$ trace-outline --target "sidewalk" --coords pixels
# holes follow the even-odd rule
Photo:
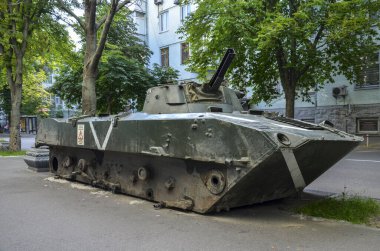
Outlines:
[[[0,250],[27,250],[31,251],[70,250],[226,250],[323,250],[352,251],[359,250],[378,251],[380,246],[379,229],[324,219],[305,218],[285,210],[292,202],[288,200],[280,200],[236,209],[218,214],[204,215],[168,209],[157,210],[153,209],[153,203],[133,197],[115,194],[78,183],[54,179],[50,173],[36,173],[29,171],[21,158],[0,158]]]
[[[33,146],[34,148],[36,134],[29,134],[21,133],[21,149],[23,150],[27,150],[32,148]],[[9,141],[9,134],[4,133],[0,133],[0,141],[2,140]]]

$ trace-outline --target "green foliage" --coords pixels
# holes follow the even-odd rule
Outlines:
[[[339,198],[329,198],[316,201],[310,203],[298,209],[297,212],[307,215],[326,218],[330,219],[343,220],[358,224],[369,223],[372,217],[380,216],[380,204],[376,200],[372,199],[356,197],[348,197],[344,196]]]
[[[28,115],[39,115],[43,117],[47,116],[46,111],[49,107],[49,99],[50,95],[44,88],[42,83],[46,80],[46,75],[45,71],[41,70],[37,72],[37,71],[30,73],[31,69],[30,71],[24,73],[24,90],[22,95],[21,114]]]
[[[0,106],[4,112],[7,116],[10,116],[11,108],[11,94],[9,88],[5,85],[1,87],[0,88]]]
[[[22,93],[21,114],[34,114],[46,116],[46,111],[50,105],[49,102],[49,93],[44,90],[43,83],[54,69],[63,64],[72,60],[73,55],[72,51],[73,45],[69,40],[69,35],[64,26],[50,14],[51,8],[51,1],[45,0],[32,1],[34,14],[41,13],[38,19],[30,21],[30,33],[27,38],[27,47],[23,58],[22,87]],[[6,114],[10,115],[11,110],[10,87],[6,80],[5,65],[12,65],[14,74],[16,72],[15,66],[16,55],[6,56],[5,52],[10,53],[11,44],[10,41],[14,35],[22,43],[22,30],[16,30],[16,33],[8,32],[6,24],[16,20],[16,27],[21,28],[25,25],[20,18],[21,13],[15,12],[11,15],[4,15],[1,8],[5,8],[6,5],[0,5],[0,16],[3,18],[0,27],[0,46],[3,46],[4,54],[0,53],[0,103]],[[27,5],[26,1],[20,1],[22,9],[22,4]],[[15,1],[13,6],[18,6]]]
[[[179,71],[174,69],[170,67],[163,67],[157,64],[154,64],[151,73],[154,79],[155,83],[155,85],[160,85],[168,83],[175,83],[179,76]]]
[[[72,61],[68,64],[63,65],[57,69],[57,75],[54,83],[52,87],[48,91],[60,97],[66,102],[66,105],[75,105],[81,103],[82,81],[83,65],[82,66],[83,58],[83,53],[79,52],[74,56]]]
[[[129,10],[123,9],[116,14],[111,27],[108,36],[106,47],[99,66],[99,76],[97,82],[97,102],[99,112],[116,113],[124,110],[130,99],[137,99],[138,107],[140,109],[144,101],[145,94],[147,89],[152,86],[153,80],[145,66],[149,61],[152,52],[147,47],[136,35],[136,28],[133,20],[129,18]]]
[[[150,57],[152,53],[147,47],[143,41],[142,42],[138,36],[136,36],[138,30],[129,15],[130,13],[129,9],[121,9],[115,16],[110,30],[107,39],[107,43],[108,49],[113,49],[118,48],[126,57],[135,59],[142,64],[147,65],[149,62]]]
[[[130,100],[137,100],[138,105],[137,109],[141,109],[145,99],[146,90],[152,86],[160,84],[164,81],[178,78],[178,73],[171,69],[160,69],[157,65],[151,73],[146,67],[152,52],[147,47],[135,34],[136,30],[135,26],[132,20],[127,16],[128,10],[118,12],[115,17],[108,35],[108,42],[102,56],[99,67],[99,75],[96,84],[97,108],[99,113],[115,113],[123,111]],[[55,82],[50,91],[59,96],[69,104],[73,105],[81,103],[82,76],[83,70],[83,52],[76,54],[75,63],[61,67]],[[103,11],[101,7],[99,12]]]
[[[152,79],[144,65],[135,58],[126,57],[121,51],[108,51],[103,55],[100,66],[100,75],[97,81],[98,108],[100,112],[115,113],[123,111],[128,103],[128,99],[136,99],[140,109],[144,101],[145,94],[147,89],[152,86]]]
[[[380,2],[363,0],[339,1],[316,0],[306,1],[218,0],[193,0],[199,7],[187,20],[179,31],[189,42],[192,54],[189,62],[189,70],[198,73],[201,78],[206,78],[210,69],[215,69],[219,60],[227,48],[234,48],[237,54],[228,75],[234,85],[239,89],[247,87],[253,87],[253,102],[257,103],[261,101],[270,102],[277,94],[278,83],[282,85],[287,101],[292,102],[292,98],[296,94],[307,96],[310,89],[314,89],[316,85],[321,86],[327,82],[334,82],[334,75],[343,74],[352,82],[361,82],[361,72],[365,64],[363,58],[380,48],[374,42],[379,36],[376,30],[379,25],[379,20],[376,16],[380,8]]]

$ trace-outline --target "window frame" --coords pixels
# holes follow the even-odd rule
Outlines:
[[[355,88],[356,90],[367,89],[375,89],[380,87],[380,53],[378,52],[376,52],[377,58],[377,60],[375,55],[373,55],[375,60],[375,61],[372,62],[372,58],[370,61],[367,57],[363,59],[369,61],[369,64],[362,70],[363,84],[358,84],[360,83],[355,84]],[[371,69],[375,71],[374,75],[376,76],[376,72],[377,74],[377,83],[370,83],[366,81],[366,77],[372,73],[370,73]]]
[[[184,65],[189,58],[190,56],[190,50],[189,43],[185,42],[181,42],[180,44],[181,58],[181,65]],[[185,52],[184,48],[188,49],[187,50],[187,53]],[[186,56],[183,55],[185,55],[186,53]]]
[[[159,31],[160,33],[165,32],[169,30],[168,27],[169,12],[167,9],[166,11],[162,11],[159,15]]]
[[[380,130],[380,126],[379,119],[378,117],[364,117],[360,118],[357,118],[357,130],[356,130],[358,134],[378,134]],[[360,130],[360,122],[362,122],[363,121],[371,121],[375,122],[377,126],[377,130],[370,131]]]
[[[170,56],[169,52],[170,54],[169,46],[165,47],[160,48],[160,54],[161,66],[164,67],[170,67],[169,54]],[[163,57],[166,53],[166,56],[167,60],[164,60],[167,61],[167,65],[166,62],[164,62]],[[165,54],[162,52],[167,51]]]
[[[180,21],[183,22],[191,13],[191,4],[187,4],[185,5],[181,5],[180,8]],[[186,15],[184,15],[184,10],[186,10]]]

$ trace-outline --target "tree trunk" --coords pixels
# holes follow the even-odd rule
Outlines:
[[[82,96],[82,113],[85,115],[89,115],[94,116],[96,113],[96,88],[95,90],[97,75],[96,70],[90,69],[89,68],[85,66],[84,69],[83,75]]]
[[[96,18],[96,4],[97,4],[95,0],[86,0],[85,3],[85,24],[86,44],[84,62],[83,74],[82,97],[82,113],[85,115],[89,115],[94,116],[96,113],[96,90],[95,85],[97,77],[97,65],[93,64],[92,60],[97,48]]]
[[[108,97],[107,102],[108,102],[107,105],[107,113],[109,114],[113,114],[111,113],[112,111],[112,98],[114,97]]]
[[[287,86],[288,87],[284,89],[285,95],[286,104],[285,109],[285,116],[290,118],[294,118],[295,97],[295,88],[294,88],[288,84]]]
[[[20,109],[21,99],[22,93],[21,88],[15,88],[15,93],[12,94],[12,100],[11,98],[12,108],[10,120],[10,140],[9,149],[12,151],[18,151],[21,149],[21,145],[20,124]]]
[[[101,55],[104,49],[108,33],[115,14],[117,12],[123,7],[131,1],[129,0],[125,0],[121,2],[118,0],[114,0],[110,1],[110,8],[107,14],[97,23],[96,18],[96,8],[100,1],[94,0],[83,0],[85,9],[84,16],[84,21],[75,14],[72,9],[61,0],[57,0],[60,8],[76,20],[84,31],[86,38],[86,43],[83,72],[82,97],[82,114],[92,116],[96,114],[96,89],[95,85],[98,73],[98,67]],[[97,42],[97,31],[103,24],[103,29],[100,36],[99,45]]]
[[[22,93],[22,81],[23,83],[22,76],[23,66],[22,62],[24,56],[16,54],[16,76],[14,81],[12,71],[12,66],[10,65],[7,66],[7,77],[8,83],[10,87],[11,93],[11,105],[10,128],[10,140],[9,149],[12,151],[17,151],[21,150],[21,146],[20,123],[20,119],[21,115],[20,112]]]

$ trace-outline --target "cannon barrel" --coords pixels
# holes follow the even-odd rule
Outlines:
[[[202,91],[208,93],[212,93],[216,92],[219,88],[224,79],[224,77],[229,67],[230,66],[235,55],[235,53],[234,49],[228,48],[217,70],[214,74],[212,78],[209,82],[204,84],[202,88]]]

